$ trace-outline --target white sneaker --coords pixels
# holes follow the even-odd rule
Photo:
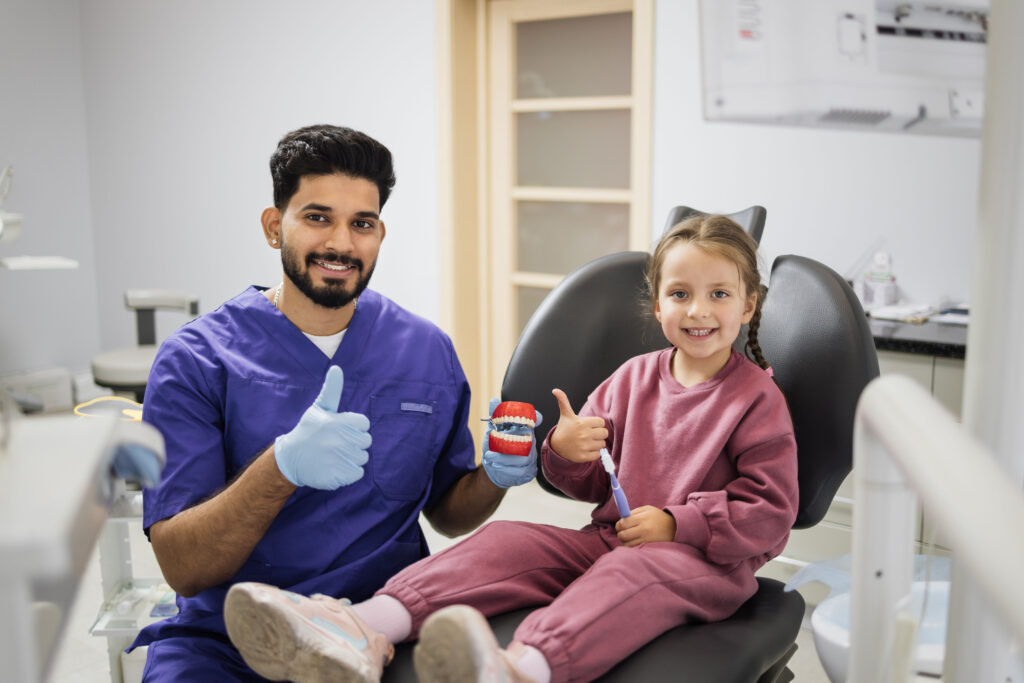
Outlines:
[[[470,606],[454,605],[440,610],[429,617],[421,629],[418,643],[414,649],[414,665],[420,683],[536,683],[515,668],[505,650],[500,648],[486,619],[480,612]]]
[[[351,607],[349,601],[318,595],[309,598],[265,584],[242,582],[231,587],[225,600],[224,615],[228,634],[246,662],[254,671],[271,680],[301,683],[375,683],[380,680],[383,668],[393,657],[394,649],[385,636],[367,626]]]

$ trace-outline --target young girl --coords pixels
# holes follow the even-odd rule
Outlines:
[[[237,584],[229,593],[225,610],[229,634],[251,667],[274,680],[378,680],[396,642],[419,636],[414,658],[420,681],[590,681],[669,628],[688,622],[721,620],[733,614],[756,590],[755,571],[784,548],[797,508],[797,460],[791,419],[757,342],[763,290],[757,266],[756,242],[736,224],[723,216],[696,216],[666,233],[650,259],[647,276],[652,309],[672,347],[629,360],[593,392],[577,416],[563,391],[554,389],[562,414],[541,449],[547,478],[571,497],[597,503],[591,523],[579,531],[519,522],[493,522],[471,537],[398,573],[369,601],[353,606],[321,595],[309,599],[257,584]],[[501,651],[483,616],[543,604],[521,623],[509,648]],[[635,507],[621,520],[599,455],[605,446],[610,452],[622,487]],[[757,364],[731,348],[744,323],[749,323],[747,347]]]

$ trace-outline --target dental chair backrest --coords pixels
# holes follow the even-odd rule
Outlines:
[[[794,528],[808,528],[823,518],[839,487],[852,468],[853,426],[857,402],[867,383],[879,375],[878,359],[866,314],[849,284],[833,270],[814,260],[800,256],[778,256],[773,264],[759,332],[759,343],[788,402],[798,448],[799,506]]]

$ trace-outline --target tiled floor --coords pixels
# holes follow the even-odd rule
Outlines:
[[[49,679],[50,683],[106,683],[111,680],[109,671],[106,639],[89,635],[89,631],[102,601],[98,560],[93,558],[79,588],[79,594],[64,633],[62,644],[52,665]],[[551,495],[534,483],[510,490],[493,519],[518,519],[577,528],[588,522],[591,506]],[[798,683],[829,683],[815,653],[810,631],[803,629],[798,642],[799,649],[789,665]],[[158,576],[158,569],[140,529],[132,528],[133,559],[136,576]],[[439,536],[424,523],[431,549],[437,551],[457,541]]]

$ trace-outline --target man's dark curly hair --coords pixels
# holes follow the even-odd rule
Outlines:
[[[274,205],[282,212],[296,191],[303,176],[339,173],[373,182],[378,188],[380,209],[384,205],[395,183],[395,177],[390,150],[376,140],[358,131],[344,127],[329,125],[312,125],[295,130],[285,135],[280,141],[270,160],[270,167],[273,183]]]

